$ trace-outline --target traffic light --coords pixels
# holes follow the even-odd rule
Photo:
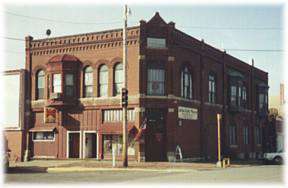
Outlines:
[[[128,90],[126,88],[122,88],[122,104],[121,102],[122,106],[123,107],[127,107],[128,105]]]

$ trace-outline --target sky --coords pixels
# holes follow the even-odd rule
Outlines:
[[[163,19],[167,22],[172,21],[176,23],[176,28],[200,40],[203,39],[207,43],[217,48],[226,50],[226,52],[250,64],[253,57],[256,65],[255,66],[269,73],[269,95],[278,95],[280,82],[284,82],[283,73],[283,34],[284,36],[283,13],[284,9],[283,5],[272,4],[268,5],[216,5],[212,6],[204,5],[179,5],[153,5],[149,6],[139,5],[133,5],[129,6],[132,12],[128,19],[128,26],[139,25],[139,20],[143,19],[147,21],[158,11]],[[9,38],[24,39],[26,35],[31,35],[34,39],[45,38],[45,30],[50,28],[52,32],[51,37],[84,33],[118,28],[122,28],[122,13],[123,7],[120,5],[88,5],[90,4],[76,5],[45,5],[40,6],[34,5],[6,4],[0,14],[4,19],[4,32],[2,39],[5,45],[4,53],[5,57],[5,64],[1,64],[3,70],[24,68],[25,64],[25,49],[24,42],[20,40],[6,39]]]

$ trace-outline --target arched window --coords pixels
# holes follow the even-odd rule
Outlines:
[[[185,98],[192,99],[192,76],[187,67],[184,67],[181,71],[181,96]]]
[[[115,67],[114,72],[114,95],[118,95],[121,94],[121,89],[123,86],[123,67],[122,63],[118,63]]]
[[[92,97],[93,95],[93,70],[91,66],[89,66],[85,68],[84,71],[84,97]]]
[[[41,71],[38,71],[37,76],[37,86],[36,95],[36,99],[42,99],[44,98],[44,94],[45,78],[45,74],[43,70],[39,70]]]
[[[104,96],[108,96],[108,67],[106,65],[102,65],[99,70],[99,95],[100,97]]]

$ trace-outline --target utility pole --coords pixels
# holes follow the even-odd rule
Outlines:
[[[122,137],[123,137],[122,157],[123,163],[123,167],[128,167],[128,163],[127,146],[128,139],[127,123],[127,114],[128,98],[127,79],[127,47],[126,43],[127,27],[128,8],[127,5],[125,5],[124,10],[124,15],[123,36],[123,75],[124,73],[123,79],[122,98],[122,111],[123,129],[123,133]],[[125,98],[123,102],[123,97]]]

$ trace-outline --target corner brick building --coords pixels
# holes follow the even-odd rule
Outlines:
[[[217,156],[217,126],[216,117],[217,113],[222,114],[221,129],[222,154],[234,158],[258,158],[262,152],[262,129],[266,126],[267,118],[268,73],[247,64],[223,52],[176,29],[174,22],[166,23],[157,12],[149,22],[141,20],[139,26],[128,28],[127,46],[128,50],[128,88],[129,92],[128,109],[128,119],[129,141],[128,155],[130,160],[147,161],[173,161],[176,156],[176,148],[180,148],[184,158],[215,160]],[[28,88],[28,95],[26,102],[29,117],[27,121],[29,138],[28,147],[33,158],[55,158],[59,159],[74,158],[85,158],[110,159],[114,147],[119,160],[121,156],[122,127],[121,118],[121,96],[120,92],[122,83],[122,29],[35,40],[31,36],[26,37],[26,65]],[[147,119],[147,128],[141,138],[136,141],[134,139],[145,119]]]

